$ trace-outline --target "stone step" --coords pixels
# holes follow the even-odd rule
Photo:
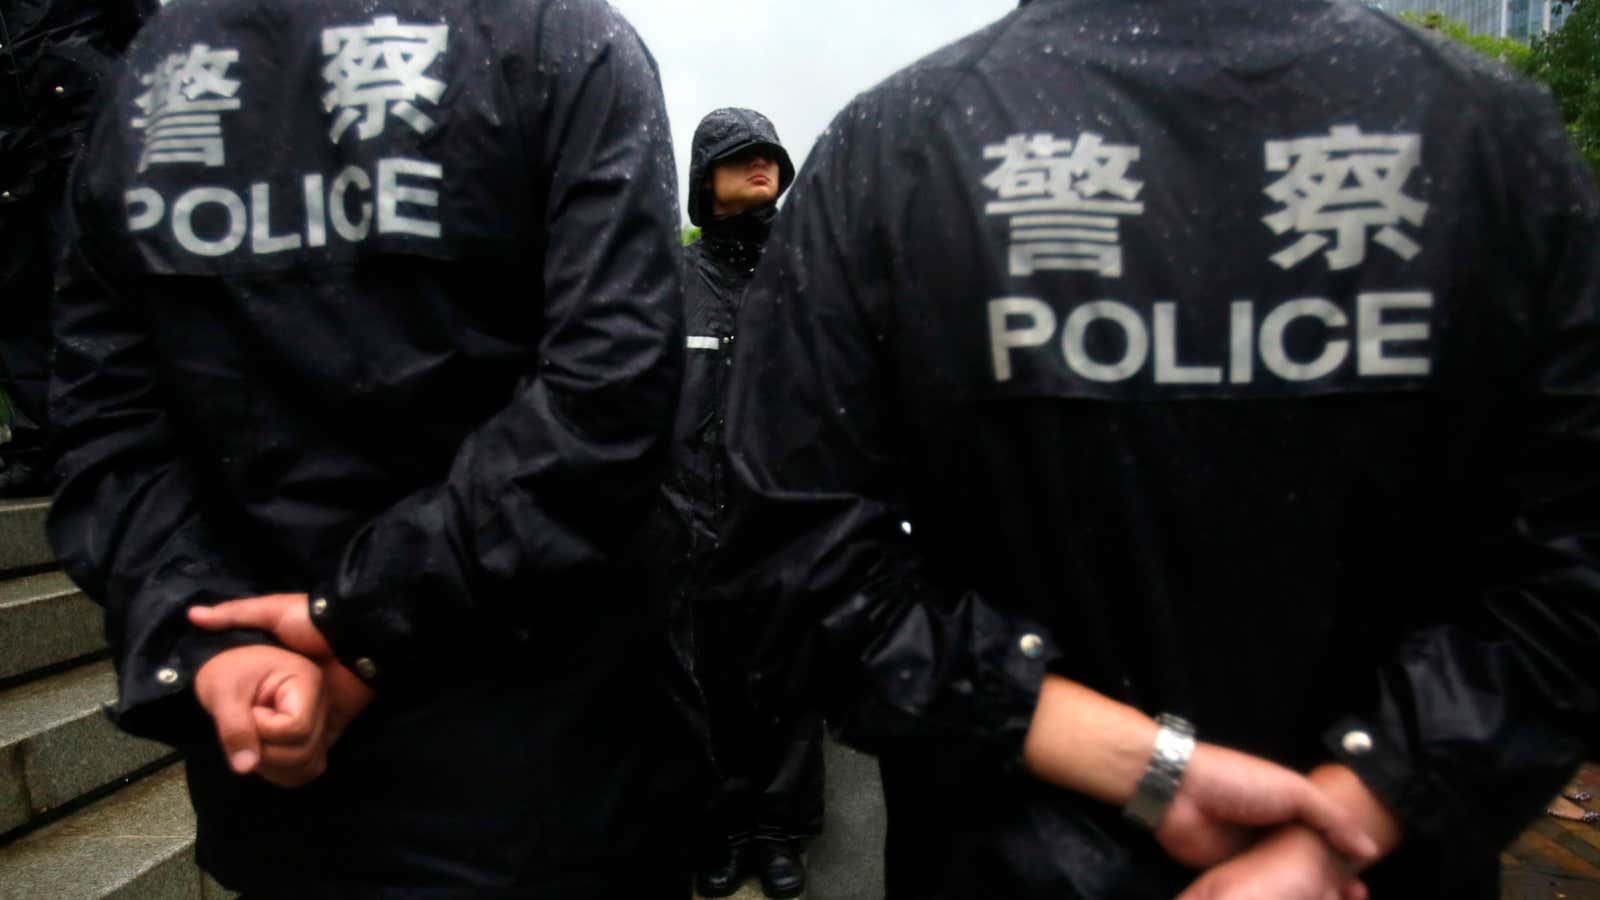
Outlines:
[[[128,736],[117,729],[104,714],[104,707],[116,698],[115,680],[110,661],[93,663],[0,692],[0,833],[14,829],[57,807],[152,764],[173,752],[164,745]]]
[[[0,573],[51,565],[55,557],[46,539],[44,525],[50,503],[48,498],[0,500]]]
[[[53,572],[0,581],[0,681],[94,653],[105,649],[102,610],[77,589],[63,573]]]
[[[0,900],[100,900],[207,900],[219,896],[202,876],[193,859],[194,817],[187,797],[182,766],[173,765],[139,781],[9,845],[0,847]]]

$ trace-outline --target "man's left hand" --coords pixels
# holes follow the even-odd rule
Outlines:
[[[188,616],[191,623],[205,630],[218,631],[239,628],[252,628],[270,632],[289,649],[310,659],[322,670],[324,689],[327,695],[327,744],[331,745],[350,723],[373,700],[374,692],[352,672],[335,658],[331,646],[310,618],[307,594],[300,593],[267,595],[230,601],[211,606],[196,606],[189,609]]]

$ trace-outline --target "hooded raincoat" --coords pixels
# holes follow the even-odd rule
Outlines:
[[[722,457],[723,408],[738,303],[759,261],[777,211],[773,204],[732,216],[715,216],[708,181],[716,162],[753,147],[769,147],[778,159],[780,193],[792,183],[795,172],[771,122],[754,110],[726,107],[707,114],[696,129],[691,149],[688,207],[691,222],[702,227],[702,238],[682,250],[687,360],[673,443],[673,468],[664,490],[674,511],[695,537],[697,546],[706,551],[716,539],[717,523],[726,495]]]
[[[186,749],[201,864],[227,884],[270,897],[604,897],[687,893],[686,867],[674,843],[694,743],[662,690],[672,680],[662,628],[629,553],[660,476],[682,362],[674,166],[655,66],[633,30],[603,2],[181,0],[166,7],[140,35],[98,121],[71,195],[77,236],[54,317],[59,346],[52,399],[65,453],[48,532],[68,573],[104,607],[120,683],[119,724]],[[184,620],[188,605],[279,592],[309,592],[316,621],[342,659],[376,686],[377,698],[333,747],[326,775],[297,791],[230,774],[191,687],[197,669],[223,648],[267,639],[253,632],[199,633]]]
[[[1305,769],[1333,759],[1352,767],[1404,822],[1405,844],[1365,876],[1376,898],[1495,898],[1497,853],[1562,785],[1594,736],[1600,647],[1600,196],[1543,91],[1474,55],[1356,3],[1315,0],[1039,0],[892,77],[845,108],[811,154],[741,311],[727,437],[737,491],[724,543],[729,569],[774,625],[757,674],[760,692],[803,689],[847,740],[880,753],[889,811],[887,874],[890,897],[1171,898],[1192,878],[1112,807],[1036,782],[1014,766],[1047,670],[1142,709],[1190,718],[1202,738]]]
[[[733,215],[715,216],[709,181],[716,163],[755,146],[770,149],[778,165],[780,194],[792,183],[795,171],[772,123],[754,109],[722,108],[707,114],[695,130],[689,171],[688,208],[691,222],[702,226],[702,238],[682,249],[687,360],[674,433],[672,470],[663,486],[677,553],[669,585],[686,620],[695,673],[705,696],[711,742],[722,777],[722,788],[712,800],[707,843],[742,842],[752,836],[788,841],[808,840],[821,829],[823,779],[820,719],[810,714],[780,718],[752,704],[747,685],[747,652],[760,628],[757,611],[736,600],[714,604],[705,596],[704,576],[714,555],[728,489],[723,443],[724,409],[739,302],[760,259],[777,210],[775,203]]]

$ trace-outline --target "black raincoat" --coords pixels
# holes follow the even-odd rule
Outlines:
[[[286,3],[269,0],[182,0],[163,9],[134,43],[73,182],[76,240],[55,313],[58,353],[52,399],[65,455],[48,532],[69,574],[105,608],[120,681],[119,724],[186,748],[201,863],[228,884],[267,896],[606,897],[687,893],[676,837],[693,741],[665,697],[665,636],[628,555],[661,473],[682,362],[674,166],[655,66],[631,28],[604,3],[470,0]],[[333,748],[327,775],[297,791],[230,775],[190,687],[195,671],[222,648],[265,639],[253,633],[206,634],[185,624],[188,605],[276,592],[307,592],[328,602],[318,623],[344,661],[370,660],[378,698]]]
[[[714,217],[707,182],[715,162],[757,145],[772,148],[779,165],[780,195],[793,181],[794,169],[771,122],[753,110],[726,107],[707,114],[697,127],[691,149],[688,209],[691,222],[702,227],[702,238],[682,249],[687,358],[674,435],[672,472],[664,488],[673,510],[694,535],[697,549],[705,552],[716,539],[717,520],[726,495],[722,457],[722,412],[738,302],[756,267],[776,213],[775,204],[732,216]]]
[[[811,688],[845,738],[880,754],[890,813],[887,878],[891,897],[1171,898],[1191,879],[1113,808],[1031,780],[1014,765],[1047,670],[1144,709],[1187,716],[1205,739],[1306,769],[1329,759],[1349,764],[1404,822],[1406,843],[1367,875],[1376,898],[1496,897],[1497,855],[1571,773],[1595,730],[1600,623],[1600,197],[1543,91],[1466,51],[1355,3],[1313,0],[1040,0],[903,71],[849,105],[812,152],[741,311],[727,438],[737,489],[724,544],[731,572],[773,620],[758,689]]]
[[[709,715],[709,733],[722,778],[722,788],[712,800],[707,842],[740,841],[753,835],[793,842],[815,836],[821,828],[823,779],[820,719],[811,713],[773,721],[771,711],[752,706],[745,667],[751,640],[760,629],[747,605],[736,602],[710,604],[702,581],[717,547],[719,523],[727,496],[723,413],[739,301],[759,261],[777,210],[776,203],[730,216],[714,216],[708,181],[717,162],[754,146],[770,148],[778,165],[780,195],[794,179],[794,168],[771,122],[752,109],[722,108],[705,115],[695,131],[689,174],[689,216],[702,227],[702,238],[682,249],[687,358],[674,435],[672,471],[663,486],[674,550],[668,589],[675,595],[675,608],[688,620],[687,640]]]
[[[47,439],[47,399],[49,351],[49,302],[52,292],[52,267],[62,241],[60,208],[71,162],[81,148],[91,120],[93,97],[109,77],[114,58],[123,50],[143,18],[155,12],[156,0],[97,2],[86,0],[26,0],[8,3],[0,20],[0,365],[4,388],[13,402],[13,444],[3,449],[9,463],[25,454],[42,452]]]

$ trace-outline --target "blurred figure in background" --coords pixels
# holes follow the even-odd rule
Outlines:
[[[706,115],[695,130],[690,167],[688,209],[691,222],[702,227],[701,239],[683,248],[687,361],[674,438],[673,468],[664,488],[683,553],[673,564],[672,585],[691,622],[694,667],[706,696],[711,738],[723,778],[720,794],[711,801],[711,822],[696,887],[704,897],[723,897],[736,891],[745,873],[759,872],[765,892],[775,898],[797,897],[805,883],[801,851],[821,828],[823,773],[820,720],[813,712],[779,719],[750,703],[746,664],[761,612],[736,597],[711,599],[703,578],[716,547],[728,482],[723,453],[723,406],[736,336],[734,326],[741,297],[757,265],[777,212],[777,199],[794,179],[794,168],[771,122],[755,110],[723,107]]]
[[[98,91],[142,21],[156,11],[156,0],[36,0],[6,4],[0,15],[0,389],[10,403],[10,437],[0,448],[0,497],[47,496],[53,459],[47,401],[51,346],[49,309],[53,290],[53,268],[64,243],[64,199],[69,167],[83,146]]]

